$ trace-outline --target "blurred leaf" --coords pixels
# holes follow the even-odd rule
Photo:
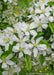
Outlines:
[[[9,25],[8,23],[1,23],[0,21],[0,29],[2,30],[8,27],[12,27],[13,29],[13,25]],[[2,22],[3,22],[3,21],[2,20]]]
[[[31,33],[29,39],[31,40],[33,36]]]
[[[29,1],[27,0],[23,0],[23,1],[28,8],[29,6]]]
[[[54,1],[51,1],[47,3],[52,6],[53,4],[54,6]]]
[[[40,55],[39,59],[42,66],[45,60],[45,56],[41,55]]]
[[[15,75],[17,75],[17,73],[12,74]]]
[[[53,34],[54,32],[54,23],[49,23],[49,26],[52,32]]]
[[[37,36],[33,39],[35,40],[44,34],[43,32],[38,32]]]
[[[15,57],[14,56],[11,60],[16,63],[19,63],[18,59]]]
[[[42,32],[44,32],[44,36],[43,34],[44,39],[48,40],[50,37],[52,33],[51,29],[50,28],[49,26],[47,29]]]
[[[49,43],[45,40],[41,40],[40,43],[42,44],[46,44],[48,48],[49,47],[50,47]]]
[[[0,75],[2,75],[2,72],[0,70]]]
[[[8,56],[8,55],[12,53],[12,48],[16,43],[17,42],[13,42],[13,45],[9,45],[9,49],[2,54],[0,58],[4,58]]]
[[[24,68],[23,67],[19,73],[19,75],[29,75],[26,69]]]
[[[25,59],[27,68],[30,73],[31,70],[31,60],[29,55],[25,55]]]

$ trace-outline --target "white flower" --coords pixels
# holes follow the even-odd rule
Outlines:
[[[37,48],[34,48],[33,50],[34,56],[35,58],[38,54],[38,52]]]
[[[12,51],[14,52],[18,52],[19,50],[19,44],[15,44],[17,45],[13,47]]]
[[[48,23],[47,25],[48,21],[48,18],[46,17],[42,14],[39,16],[37,16],[33,17],[34,21],[36,24],[37,31],[42,31],[42,28],[45,29],[48,27]]]
[[[51,54],[52,58],[54,58],[54,53]]]
[[[31,24],[29,24],[22,22],[23,23],[18,22],[18,23],[14,25],[14,26],[17,31],[18,35],[23,37],[23,33],[24,31],[25,35],[29,36],[31,33],[34,37],[35,36],[37,35],[37,32],[32,29],[36,27],[36,25],[33,21]],[[34,35],[34,34],[35,34],[36,35]]]
[[[47,48],[48,47],[44,44],[40,44],[38,47],[39,50],[46,50]]]
[[[52,21],[54,20],[52,16],[50,16],[49,19],[50,22],[54,22]]]
[[[44,29],[45,29],[49,26],[47,24],[43,24],[42,27]]]
[[[2,68],[7,68],[9,64],[10,66],[15,64],[14,63],[14,62],[10,60],[13,56],[11,53],[10,55],[5,58],[0,59],[0,63],[2,63]]]
[[[42,37],[38,37],[40,38],[36,39],[36,42],[33,37],[31,40],[31,42],[33,46],[33,50],[34,56],[35,58],[38,54],[38,51],[41,50],[45,50],[46,49],[46,45],[40,44],[38,43],[44,38]],[[43,48],[43,46],[44,46],[44,47]]]
[[[26,54],[31,55],[30,47],[28,43],[27,45],[24,41],[23,43],[17,44],[16,43],[16,47],[15,45],[12,50],[14,51],[12,52],[16,52],[14,53],[19,52],[21,53],[19,53],[19,57],[20,59],[23,55],[23,51],[25,55]]]
[[[50,16],[50,11],[52,11],[51,7],[49,6],[45,8],[45,6],[44,5],[39,5],[39,7],[36,7],[35,12],[40,14],[45,14],[47,17]],[[39,8],[40,7],[40,8]]]
[[[52,49],[54,49],[54,43],[52,43],[51,46]]]
[[[7,0],[4,0],[5,3]]]
[[[37,32],[33,30],[29,32],[33,35],[33,37],[37,36]]]
[[[42,5],[48,5],[46,4],[50,1],[48,0],[39,0],[39,4]]]
[[[13,1],[11,0],[7,0],[11,3]]]
[[[38,8],[36,8],[35,13],[41,13],[41,10]]]
[[[5,63],[3,63],[2,66],[2,68],[7,68],[7,64]]]
[[[42,32],[42,28],[40,27],[38,27],[37,30],[37,32]]]
[[[14,75],[12,74],[17,73],[17,75],[18,75],[21,69],[19,68],[21,67],[15,66],[17,67],[14,66],[10,66],[12,67],[7,67],[9,68],[2,72],[3,75]]]
[[[21,51],[19,54],[19,58],[20,58],[24,55],[23,54]]]
[[[8,50],[9,46],[9,44],[13,44],[13,41],[18,41],[18,39],[12,32],[12,28],[8,27],[10,28],[7,27],[6,29],[1,32],[4,32],[0,34],[0,45],[5,46],[5,51]]]
[[[25,54],[31,55],[31,51],[27,49],[25,49],[24,51],[24,55]]]
[[[12,0],[8,0],[11,4]],[[5,1],[3,2],[7,2],[7,0],[3,0]]]

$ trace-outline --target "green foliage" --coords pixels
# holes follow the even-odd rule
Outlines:
[[[54,34],[54,23],[49,23],[49,26],[53,34]]]
[[[4,58],[8,56],[8,55],[12,53],[12,47],[17,43],[15,42],[14,41],[13,45],[9,45],[9,49],[2,54],[0,58]]]
[[[24,68],[23,67],[19,73],[19,75],[29,75],[27,70]]]
[[[37,36],[33,39],[35,40],[44,34],[43,32],[38,32]]]
[[[34,35],[30,34],[30,38],[29,39],[31,40],[33,36]]]
[[[24,4],[28,7],[29,7],[29,1],[27,0],[23,0]]]
[[[17,73],[14,73],[14,75],[17,75]]]
[[[29,55],[25,55],[26,66],[29,72],[31,71],[31,60]]]
[[[49,26],[47,29],[42,32],[44,32],[44,36],[43,34],[44,39],[48,40],[50,37],[52,33],[51,29],[50,28]]]
[[[39,59],[42,66],[45,60],[45,56],[41,55],[40,54]]]
[[[18,59],[14,56],[11,60],[16,63],[19,63]]]
[[[4,23],[0,22],[0,29],[2,30],[8,27],[12,27],[13,29],[13,25],[9,25],[8,23]]]
[[[51,6],[54,5],[54,1],[51,1],[47,3]]]
[[[2,72],[0,70],[0,75],[2,75]]]
[[[49,43],[45,40],[41,40],[40,43],[42,44],[46,44],[48,48],[49,47],[50,47]]]

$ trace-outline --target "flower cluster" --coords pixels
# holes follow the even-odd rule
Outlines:
[[[12,20],[8,23],[11,24],[11,23],[13,24],[12,27],[6,27],[6,28],[2,30],[0,28],[0,60],[1,70],[3,75],[12,75],[16,74],[18,75],[21,70],[22,67],[23,69],[23,66],[27,66],[25,68],[30,71],[31,71],[32,68],[30,68],[32,63],[32,66],[36,72],[37,72],[37,71],[41,73],[43,71],[39,71],[40,69],[43,70],[43,68],[45,68],[51,64],[52,65],[53,65],[54,59],[54,29],[53,31],[54,23],[54,5],[51,6],[47,3],[50,3],[48,2],[53,0],[40,0],[37,2],[34,0],[33,1],[33,2],[32,6],[28,8],[28,11],[31,13],[27,16],[28,18],[28,20],[26,22],[24,21],[23,23],[22,18],[20,23],[17,18],[17,20],[14,19],[16,18],[13,18],[13,16],[10,18],[6,17],[10,20]],[[12,2],[12,0],[8,0],[11,4]],[[6,11],[3,13],[3,17],[5,17],[4,13],[6,12]],[[3,2],[7,2],[7,0],[3,0],[5,1]],[[31,18],[33,19],[29,20]],[[49,69],[48,67],[47,69]],[[46,69],[45,70],[46,72]]]

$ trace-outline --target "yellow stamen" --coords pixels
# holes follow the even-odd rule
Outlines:
[[[6,58],[4,58],[3,57],[2,62],[6,62]]]
[[[46,1],[44,0],[38,2],[43,3]]]
[[[42,23],[40,22],[37,24],[40,26],[42,26]]]
[[[28,25],[27,29],[28,33],[30,31],[30,27]]]
[[[20,52],[21,52],[25,49],[22,48],[20,48]]]
[[[45,10],[43,8],[42,11],[43,15],[45,12]]]
[[[6,37],[4,41],[7,43],[9,43],[11,41],[7,38]]]
[[[35,10],[34,11],[33,9],[32,14],[35,14]]]
[[[38,45],[36,43],[32,44],[35,45],[33,46],[37,48]]]
[[[9,72],[12,73],[13,71],[13,69],[9,68]]]
[[[23,39],[21,39],[20,38],[19,43],[21,43]]]
[[[18,31],[14,29],[13,32],[14,33],[16,33]]]

